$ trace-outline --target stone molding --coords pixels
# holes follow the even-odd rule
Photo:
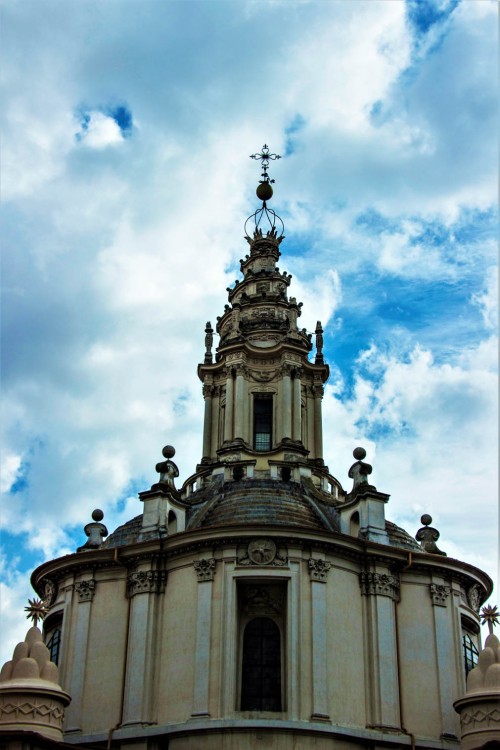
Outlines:
[[[7,724],[11,721],[17,722],[24,722],[29,718],[29,723],[35,725],[38,721],[61,728],[64,714],[64,710],[59,700],[53,700],[39,696],[34,696],[32,700],[26,699],[26,695],[20,694],[18,701],[14,701],[12,696],[0,696],[0,723]]]
[[[216,570],[216,562],[215,558],[203,558],[198,560],[193,563],[196,574],[199,582],[209,581],[213,581]]]
[[[359,577],[362,596],[363,595],[367,596],[372,595],[377,595],[386,596],[396,601],[400,600],[399,599],[400,582],[398,577],[390,574],[371,572],[361,572]]]
[[[492,700],[491,705],[482,707],[480,706],[473,709],[466,710],[461,713],[460,719],[461,727],[464,728],[475,728],[479,725],[489,725],[500,724],[500,709],[498,705],[494,705]]]
[[[146,571],[136,571],[129,574],[127,581],[128,595],[131,597],[137,594],[148,593],[162,593],[165,589],[167,575],[166,571],[150,570]]]
[[[430,587],[430,593],[433,605],[436,606],[447,606],[447,599],[451,592],[451,587],[447,585],[441,584],[437,584],[431,583],[429,589]]]
[[[310,581],[316,581],[326,583],[328,571],[329,571],[331,567],[331,563],[321,559],[310,558],[308,561],[308,565],[310,577]]]
[[[85,580],[75,583],[75,589],[78,595],[78,601],[81,602],[92,601],[95,593],[96,582],[93,578],[88,580]]]

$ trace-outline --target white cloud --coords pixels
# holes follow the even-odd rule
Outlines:
[[[112,117],[99,111],[93,111],[87,114],[88,119],[79,134],[80,139],[83,144],[89,147],[99,149],[124,142],[124,138],[121,130],[116,120]]]

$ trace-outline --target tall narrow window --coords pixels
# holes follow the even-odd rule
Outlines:
[[[266,617],[258,617],[247,623],[244,631],[243,642],[241,710],[252,711],[281,711],[281,655],[280,632],[278,625],[271,619]]]
[[[272,443],[272,428],[273,402],[271,394],[260,394],[255,396],[254,401],[254,447],[256,451],[270,451]]]
[[[470,635],[466,633],[463,637],[463,649],[465,672],[467,676],[470,671],[477,665],[478,661],[478,650]]]
[[[43,631],[44,637],[44,641],[49,651],[51,661],[58,665],[59,661],[61,646],[62,622],[62,613],[60,612],[49,616],[44,623]]]

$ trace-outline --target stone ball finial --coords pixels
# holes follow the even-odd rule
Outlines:
[[[268,182],[263,182],[258,185],[256,190],[256,194],[259,199],[265,202],[271,199],[273,194],[273,190],[271,184]]]
[[[432,522],[432,517],[428,514],[423,514],[420,519],[422,524],[425,526],[429,526]]]
[[[423,527],[418,530],[415,536],[416,540],[420,542],[423,551],[427,553],[436,554],[446,556],[446,553],[441,550],[437,547],[436,543],[440,536],[440,532],[435,528],[429,525],[432,523],[432,517],[428,514],[423,514],[420,519]]]
[[[175,454],[175,449],[174,447],[170,445],[166,445],[163,449],[162,451],[162,455],[167,459],[173,458]]]
[[[353,457],[357,460],[363,460],[366,456],[366,451],[364,448],[360,447],[356,447],[353,452]]]
[[[104,514],[102,510],[100,509],[96,509],[92,512],[91,516],[94,521],[99,522],[104,518]]]

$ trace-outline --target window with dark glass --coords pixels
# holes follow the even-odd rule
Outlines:
[[[272,619],[265,617],[257,617],[248,622],[244,630],[243,643],[241,710],[252,711],[281,711],[281,654],[280,631],[278,626]]]
[[[60,656],[62,627],[62,613],[55,613],[47,618],[44,624],[44,641],[49,651],[51,661],[58,665]]]
[[[463,652],[466,676],[475,667],[478,662],[478,650],[470,635],[466,633],[463,636],[462,643],[463,641]]]
[[[254,397],[254,448],[258,451],[267,451],[271,449],[272,441],[272,427],[273,405],[272,395],[262,394]]]

